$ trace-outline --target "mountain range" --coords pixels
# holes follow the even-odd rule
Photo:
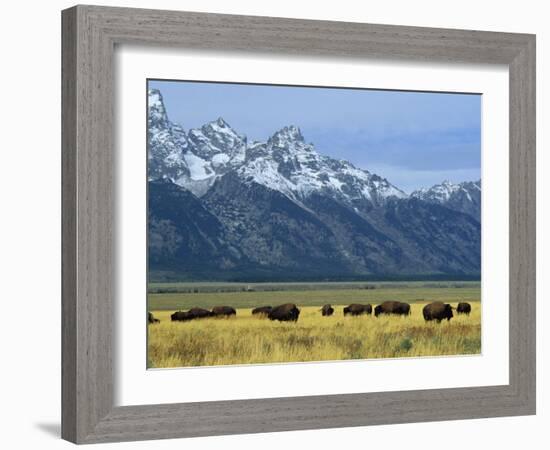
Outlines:
[[[475,278],[480,275],[481,227],[481,181],[456,184],[448,182],[407,194],[384,178],[346,161],[319,154],[312,143],[307,143],[298,126],[287,126],[276,132],[266,142],[252,141],[237,132],[221,117],[200,127],[188,130],[169,120],[161,92],[152,88],[148,93],[148,245],[150,280],[317,280],[414,277]]]

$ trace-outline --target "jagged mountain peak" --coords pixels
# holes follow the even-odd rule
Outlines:
[[[163,98],[162,94],[160,90],[155,88],[152,88],[148,89],[148,98],[149,106],[153,105],[154,104],[159,104],[164,108]]]
[[[215,122],[217,122],[215,123],[221,127],[229,127],[229,126],[225,120],[221,116],[217,118]]]
[[[213,120],[205,124],[200,128],[203,132],[212,134],[215,133],[223,133],[221,134],[227,133],[232,134],[236,136],[240,136],[231,126],[223,117],[219,117],[215,120]],[[241,136],[243,138],[245,136]]]
[[[276,145],[283,145],[289,142],[304,142],[304,138],[300,129],[300,128],[294,125],[288,125],[290,126],[285,126],[276,132],[269,138],[268,143]]]
[[[149,126],[160,126],[164,127],[168,126],[169,122],[163,99],[161,92],[157,89],[148,89],[148,110]]]
[[[454,183],[448,180],[444,181],[429,188],[424,188],[414,191],[411,195],[412,198],[417,198],[432,203],[436,203],[470,215],[480,222],[481,218],[481,180],[475,181],[467,181],[459,183]]]
[[[284,146],[277,142],[269,141],[265,144],[256,144],[249,149],[247,163],[238,169],[243,178],[250,182],[255,182],[284,193],[289,197],[298,201],[303,201],[310,195],[314,193],[322,193],[352,206],[359,202],[367,202],[375,205],[383,203],[388,197],[406,198],[406,194],[385,179],[355,166],[347,161],[341,161],[319,154],[311,144],[306,144],[302,141],[285,141]]]
[[[454,193],[461,191],[466,191],[470,188],[477,190],[481,190],[481,180],[475,181],[466,181],[458,183],[455,183],[449,180],[445,180],[428,188],[422,188],[415,191],[410,196],[416,197],[431,196],[435,198],[439,198],[442,200],[447,200]]]
[[[181,158],[188,146],[187,135],[181,126],[170,121],[166,110],[161,92],[157,89],[148,89],[148,179],[157,179],[168,178],[174,180],[178,179],[189,174],[189,170],[185,161]]]
[[[313,145],[305,143],[301,130],[297,126],[291,125],[282,128],[276,132],[263,143],[254,141],[249,147],[249,158],[254,159],[260,157],[267,157],[272,158],[279,163],[286,163],[293,159],[296,162],[308,160],[315,160],[321,157],[315,150]]]
[[[199,157],[210,159],[213,155],[220,154],[226,154],[231,158],[235,153],[244,154],[244,150],[247,140],[246,136],[239,134],[221,117],[203,125],[202,127],[189,130],[189,138],[194,144]]]

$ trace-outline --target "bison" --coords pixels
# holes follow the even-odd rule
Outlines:
[[[259,306],[261,307],[257,307],[252,310],[252,315],[256,315],[267,316],[271,312],[273,308],[270,306]]]
[[[453,316],[453,309],[451,305],[438,301],[425,305],[423,309],[423,315],[425,320],[428,321],[436,320],[438,323],[445,319],[450,320]]]
[[[174,312],[171,316],[171,320],[174,321],[184,321],[191,320],[191,318],[189,317],[187,312],[181,311],[176,311],[178,312]]]
[[[155,318],[151,312],[148,312],[148,323],[150,324],[155,323],[159,323],[160,321],[160,320]]]
[[[458,303],[456,310],[458,314],[464,314],[469,315],[471,312],[471,306],[469,303],[463,302],[459,302],[461,303]]]
[[[195,307],[186,312],[184,311],[177,311],[171,315],[171,321],[186,321],[213,316],[213,313],[205,309]]]
[[[216,317],[221,317],[225,316],[227,317],[234,316],[236,315],[236,311],[233,307],[227,306],[215,306],[212,310],[212,315]]]
[[[366,314],[369,315],[372,313],[372,305],[370,304],[364,304],[366,305],[358,304],[352,304],[348,306],[343,308],[343,312],[344,316],[350,315],[355,316]]]
[[[195,308],[191,308],[187,313],[190,318],[193,319],[201,318],[210,317],[214,315],[212,312],[202,308],[196,307]]]
[[[269,312],[268,317],[270,320],[287,321],[292,321],[297,322],[300,312],[300,311],[295,304],[289,303],[281,305],[275,307]]]
[[[327,304],[323,306],[321,310],[322,314],[322,316],[329,316],[333,315],[334,311],[334,308],[329,304]]]
[[[386,301],[381,304],[376,306],[374,310],[374,314],[377,318],[380,314],[393,315],[402,315],[406,316],[410,315],[410,305],[407,303],[396,301]]]

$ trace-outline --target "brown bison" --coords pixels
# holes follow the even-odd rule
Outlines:
[[[187,321],[196,319],[209,317],[213,316],[213,313],[205,309],[195,307],[197,308],[191,308],[188,312],[182,311],[177,311],[171,315],[171,321]]]
[[[212,310],[212,315],[216,317],[220,317],[225,316],[227,317],[236,315],[236,311],[233,307],[227,306],[215,306]]]
[[[334,311],[334,309],[330,304],[326,304],[321,308],[322,316],[329,316],[333,315]]]
[[[187,312],[183,311],[176,311],[178,312],[174,312],[171,316],[171,320],[174,321],[184,321],[191,320],[191,318],[189,317]]]
[[[271,320],[286,321],[292,321],[297,322],[300,312],[300,311],[295,304],[289,303],[274,307],[269,313],[267,317]]]
[[[459,302],[461,303],[458,303],[456,310],[458,314],[464,314],[469,315],[471,312],[471,306],[469,303],[463,302]]]
[[[187,313],[191,318],[192,319],[204,318],[213,316],[212,312],[202,308],[196,307],[195,308],[191,308]]]
[[[407,303],[396,301],[386,301],[381,304],[376,306],[374,310],[374,314],[377,318],[380,314],[391,315],[401,315],[406,316],[410,315],[410,305]]]
[[[160,321],[160,320],[155,318],[151,312],[148,312],[148,323],[150,324],[155,323],[159,323]]]
[[[358,304],[352,304],[348,306],[343,308],[343,312],[344,316],[350,315],[352,316],[356,316],[365,314],[370,315],[372,312],[372,305],[370,304],[364,304],[366,305]]]
[[[453,309],[451,305],[438,301],[425,305],[423,309],[423,315],[425,320],[428,321],[436,320],[438,323],[445,319],[450,320],[453,316]]]
[[[273,308],[270,306],[259,306],[261,307],[257,307],[252,310],[252,315],[255,315],[268,316],[270,312],[271,312]]]

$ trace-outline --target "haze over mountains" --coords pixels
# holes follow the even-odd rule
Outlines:
[[[261,281],[266,280],[305,280],[426,277],[476,278],[480,273],[481,229],[480,224],[481,182],[443,183],[408,195],[383,177],[356,167],[352,163],[318,154],[312,144],[306,142],[297,126],[288,126],[276,132],[265,142],[249,141],[221,118],[187,131],[169,120],[160,91],[153,89],[149,91],[148,146],[149,210],[148,209],[150,279]]]

